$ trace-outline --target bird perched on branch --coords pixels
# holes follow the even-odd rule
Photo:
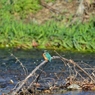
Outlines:
[[[47,50],[44,50],[43,56],[46,61],[50,61],[51,63],[51,56],[48,52]]]

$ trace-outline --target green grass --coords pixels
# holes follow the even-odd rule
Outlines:
[[[29,15],[31,13],[37,13],[40,9],[41,11],[42,7],[40,3],[40,0],[0,0],[0,10],[2,10],[4,12],[8,12],[13,15],[16,14],[22,19],[26,18],[28,14]],[[48,3],[49,2],[53,2],[56,0],[44,0]]]
[[[45,48],[56,49],[60,49],[75,50],[73,49],[80,51],[95,51],[95,23],[94,18],[91,19],[89,23],[86,23],[77,25],[73,25],[69,27],[65,27],[64,23],[63,25],[62,23],[61,26],[59,22],[52,21],[49,21],[44,24],[40,25],[33,23],[29,23],[27,24],[22,21],[24,20],[15,20],[13,14],[16,12],[20,14],[23,12],[23,15],[22,13],[21,17],[27,16],[25,15],[28,14],[28,11],[27,10],[32,11],[37,12],[40,8],[39,4],[39,0],[26,0],[24,3],[23,0],[19,0],[20,1],[16,2],[17,0],[8,0],[11,2],[9,2],[6,0],[1,0],[0,3],[1,7],[0,14],[0,46],[1,48],[10,47],[10,48],[13,47],[19,48],[18,47],[25,49],[29,49],[33,48],[32,46],[32,42],[34,39],[38,42],[39,46],[38,48]],[[27,4],[32,4],[32,6],[31,6]],[[55,0],[51,0],[53,1]],[[26,5],[28,6],[25,6]]]
[[[2,11],[7,12],[7,10],[10,14],[14,15],[12,14],[17,14],[21,19],[26,18],[29,13],[35,13],[39,11],[42,7],[40,4],[40,1],[38,0],[0,0],[0,5],[2,6],[0,6]]]
[[[59,23],[57,23],[53,21],[46,22],[45,24],[40,25],[32,23],[26,24],[21,21],[16,21],[15,19],[11,19],[11,15],[10,17],[7,17],[3,20],[2,21],[0,25],[0,47],[21,47],[27,49],[33,48],[32,45],[32,40],[34,39],[38,42],[39,46],[39,48],[47,48],[56,49],[54,48],[61,49],[67,49],[69,50],[74,49],[80,51],[94,51],[95,49],[95,26],[93,25],[93,21],[90,22],[85,24],[75,25],[71,26],[67,28],[64,25],[60,27]],[[48,44],[49,44],[49,46],[45,46]]]

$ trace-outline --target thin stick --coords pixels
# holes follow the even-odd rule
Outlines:
[[[13,56],[16,60],[16,62],[19,62],[21,67],[22,67],[25,74],[25,77],[28,73],[28,70],[27,69],[23,64],[16,56],[11,53],[10,52],[11,56]]]
[[[18,86],[17,89],[11,93],[11,95],[15,95],[23,86],[28,80],[29,78],[33,76],[36,71],[42,66],[48,62],[49,61],[44,60],[46,61],[44,61],[37,66],[25,79],[21,81],[20,86],[19,84],[19,88]],[[58,58],[59,60],[59,57],[57,56],[53,56],[52,59],[57,59]]]
[[[69,60],[63,57],[61,57],[61,55],[55,51],[58,56],[63,60],[68,62],[72,64],[85,73],[95,84],[95,80],[91,77],[93,76],[91,76],[82,68],[75,62],[72,60],[71,59]]]
[[[27,81],[31,76],[33,76],[34,73],[42,66],[49,61],[44,60],[46,61],[44,61],[35,68],[28,76],[24,79],[20,85],[16,90],[12,92],[12,95],[15,95],[22,87]]]
[[[16,88],[17,89],[10,94],[13,95],[17,94],[18,91],[19,93],[19,91],[24,85],[28,80],[29,78],[33,76],[36,71],[42,66],[46,64],[48,61],[44,60],[46,61],[44,61],[37,66],[25,79],[21,81],[20,85]],[[53,56],[52,59],[58,59],[56,58],[60,59],[59,58],[62,60],[75,66],[83,72],[95,83],[95,82],[92,76],[91,76],[83,69],[75,62],[73,60],[69,60],[63,57],[58,53],[55,51],[58,56]]]

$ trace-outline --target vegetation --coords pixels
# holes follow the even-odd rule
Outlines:
[[[81,50],[86,51],[84,50],[89,51],[87,50],[94,51],[95,49],[95,24],[93,20],[91,19],[89,23],[86,23],[77,25],[73,25],[69,27],[67,27],[64,25],[60,25],[60,23],[56,23],[55,21],[49,21],[41,25],[37,24],[30,22],[32,23],[24,23],[23,19],[16,20],[14,17],[14,14],[17,13],[22,17],[27,16],[25,15],[31,12],[35,12],[34,13],[38,11],[41,7],[39,4],[39,0],[26,0],[24,3],[23,0],[18,0],[20,1],[14,0],[1,0],[0,3],[0,8],[1,6],[0,13],[0,47],[13,47],[20,48],[29,49],[33,47],[32,42],[34,39],[37,44],[38,42],[38,47],[41,48],[48,48],[55,49],[53,48],[64,49],[62,48],[70,50],[71,49],[75,49],[80,51]],[[48,0],[50,1],[52,0]]]

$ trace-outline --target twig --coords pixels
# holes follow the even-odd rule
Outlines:
[[[30,82],[32,83],[28,86],[28,90],[37,79],[37,77],[40,75],[37,75],[35,79],[34,78],[33,82]]]
[[[42,71],[41,69],[41,73],[40,71],[38,78],[37,76],[36,83],[37,83],[42,73],[42,72],[47,64],[48,62],[43,66],[42,70],[43,69]],[[40,69],[39,68],[39,70],[40,70]]]
[[[16,90],[12,92],[12,95],[15,95],[22,87],[28,80],[31,76],[32,77],[35,72],[42,66],[49,61],[44,61],[36,67],[29,75],[25,78]]]
[[[62,14],[59,10],[55,9],[47,4],[45,1],[46,0],[40,0],[41,5],[46,8],[50,11],[54,12],[55,13]]]
[[[95,84],[95,80],[91,77],[93,76],[91,76],[82,68],[75,62],[72,60],[67,60],[71,62],[70,63],[75,65],[75,66],[86,74]]]
[[[75,62],[72,60],[71,59],[69,60],[63,57],[58,53],[55,51],[58,56],[53,56],[52,59],[58,59],[56,58],[63,60],[61,61],[66,62],[65,66],[66,64],[68,67],[67,63],[69,63],[69,65],[73,65],[74,67],[75,68],[76,67],[89,77],[91,80],[91,82],[92,80],[94,84],[95,82],[94,78],[90,75],[82,68]],[[31,77],[35,74],[38,69],[39,71],[39,68],[46,64],[47,64],[48,61],[44,60],[46,61],[44,61],[37,66],[25,79],[21,81],[19,85],[11,94],[12,95],[18,94],[16,93],[20,91],[21,88],[22,90],[22,88],[26,83],[30,77]],[[31,81],[31,83],[28,87],[28,89],[31,85],[32,87],[33,82],[35,82],[37,78],[39,75],[36,77],[35,78],[33,81],[32,83]],[[77,71],[76,70],[76,69],[74,69],[76,73],[80,75],[82,79],[83,78],[84,79],[81,74]],[[54,80],[54,82],[55,82],[55,81]],[[50,84],[50,86],[51,86],[51,85]]]
[[[59,56],[60,57],[61,57],[61,59],[70,63],[74,65],[83,72],[85,73],[83,74],[86,74],[95,84],[95,81],[92,77],[92,76],[87,73],[84,69],[80,67],[77,63],[70,59],[71,60],[66,59],[66,58]],[[61,55],[60,54],[55,51],[57,55]]]
[[[44,60],[46,61],[44,61],[35,68],[25,79],[21,81],[21,83],[16,89],[16,90],[11,93],[11,95],[15,95],[23,86],[28,80],[31,76],[32,77],[35,72],[42,66],[48,62],[49,61]],[[57,56],[53,56],[52,59],[56,59],[60,57]]]
[[[67,63],[66,65],[66,60],[63,60],[63,58],[59,53],[54,50],[54,51],[59,57],[63,62],[65,65],[66,67]]]
[[[13,56],[16,60],[16,62],[19,62],[24,71],[25,75],[29,74],[28,73],[28,70],[27,69],[23,64],[16,56],[11,53],[10,52],[11,56]]]

